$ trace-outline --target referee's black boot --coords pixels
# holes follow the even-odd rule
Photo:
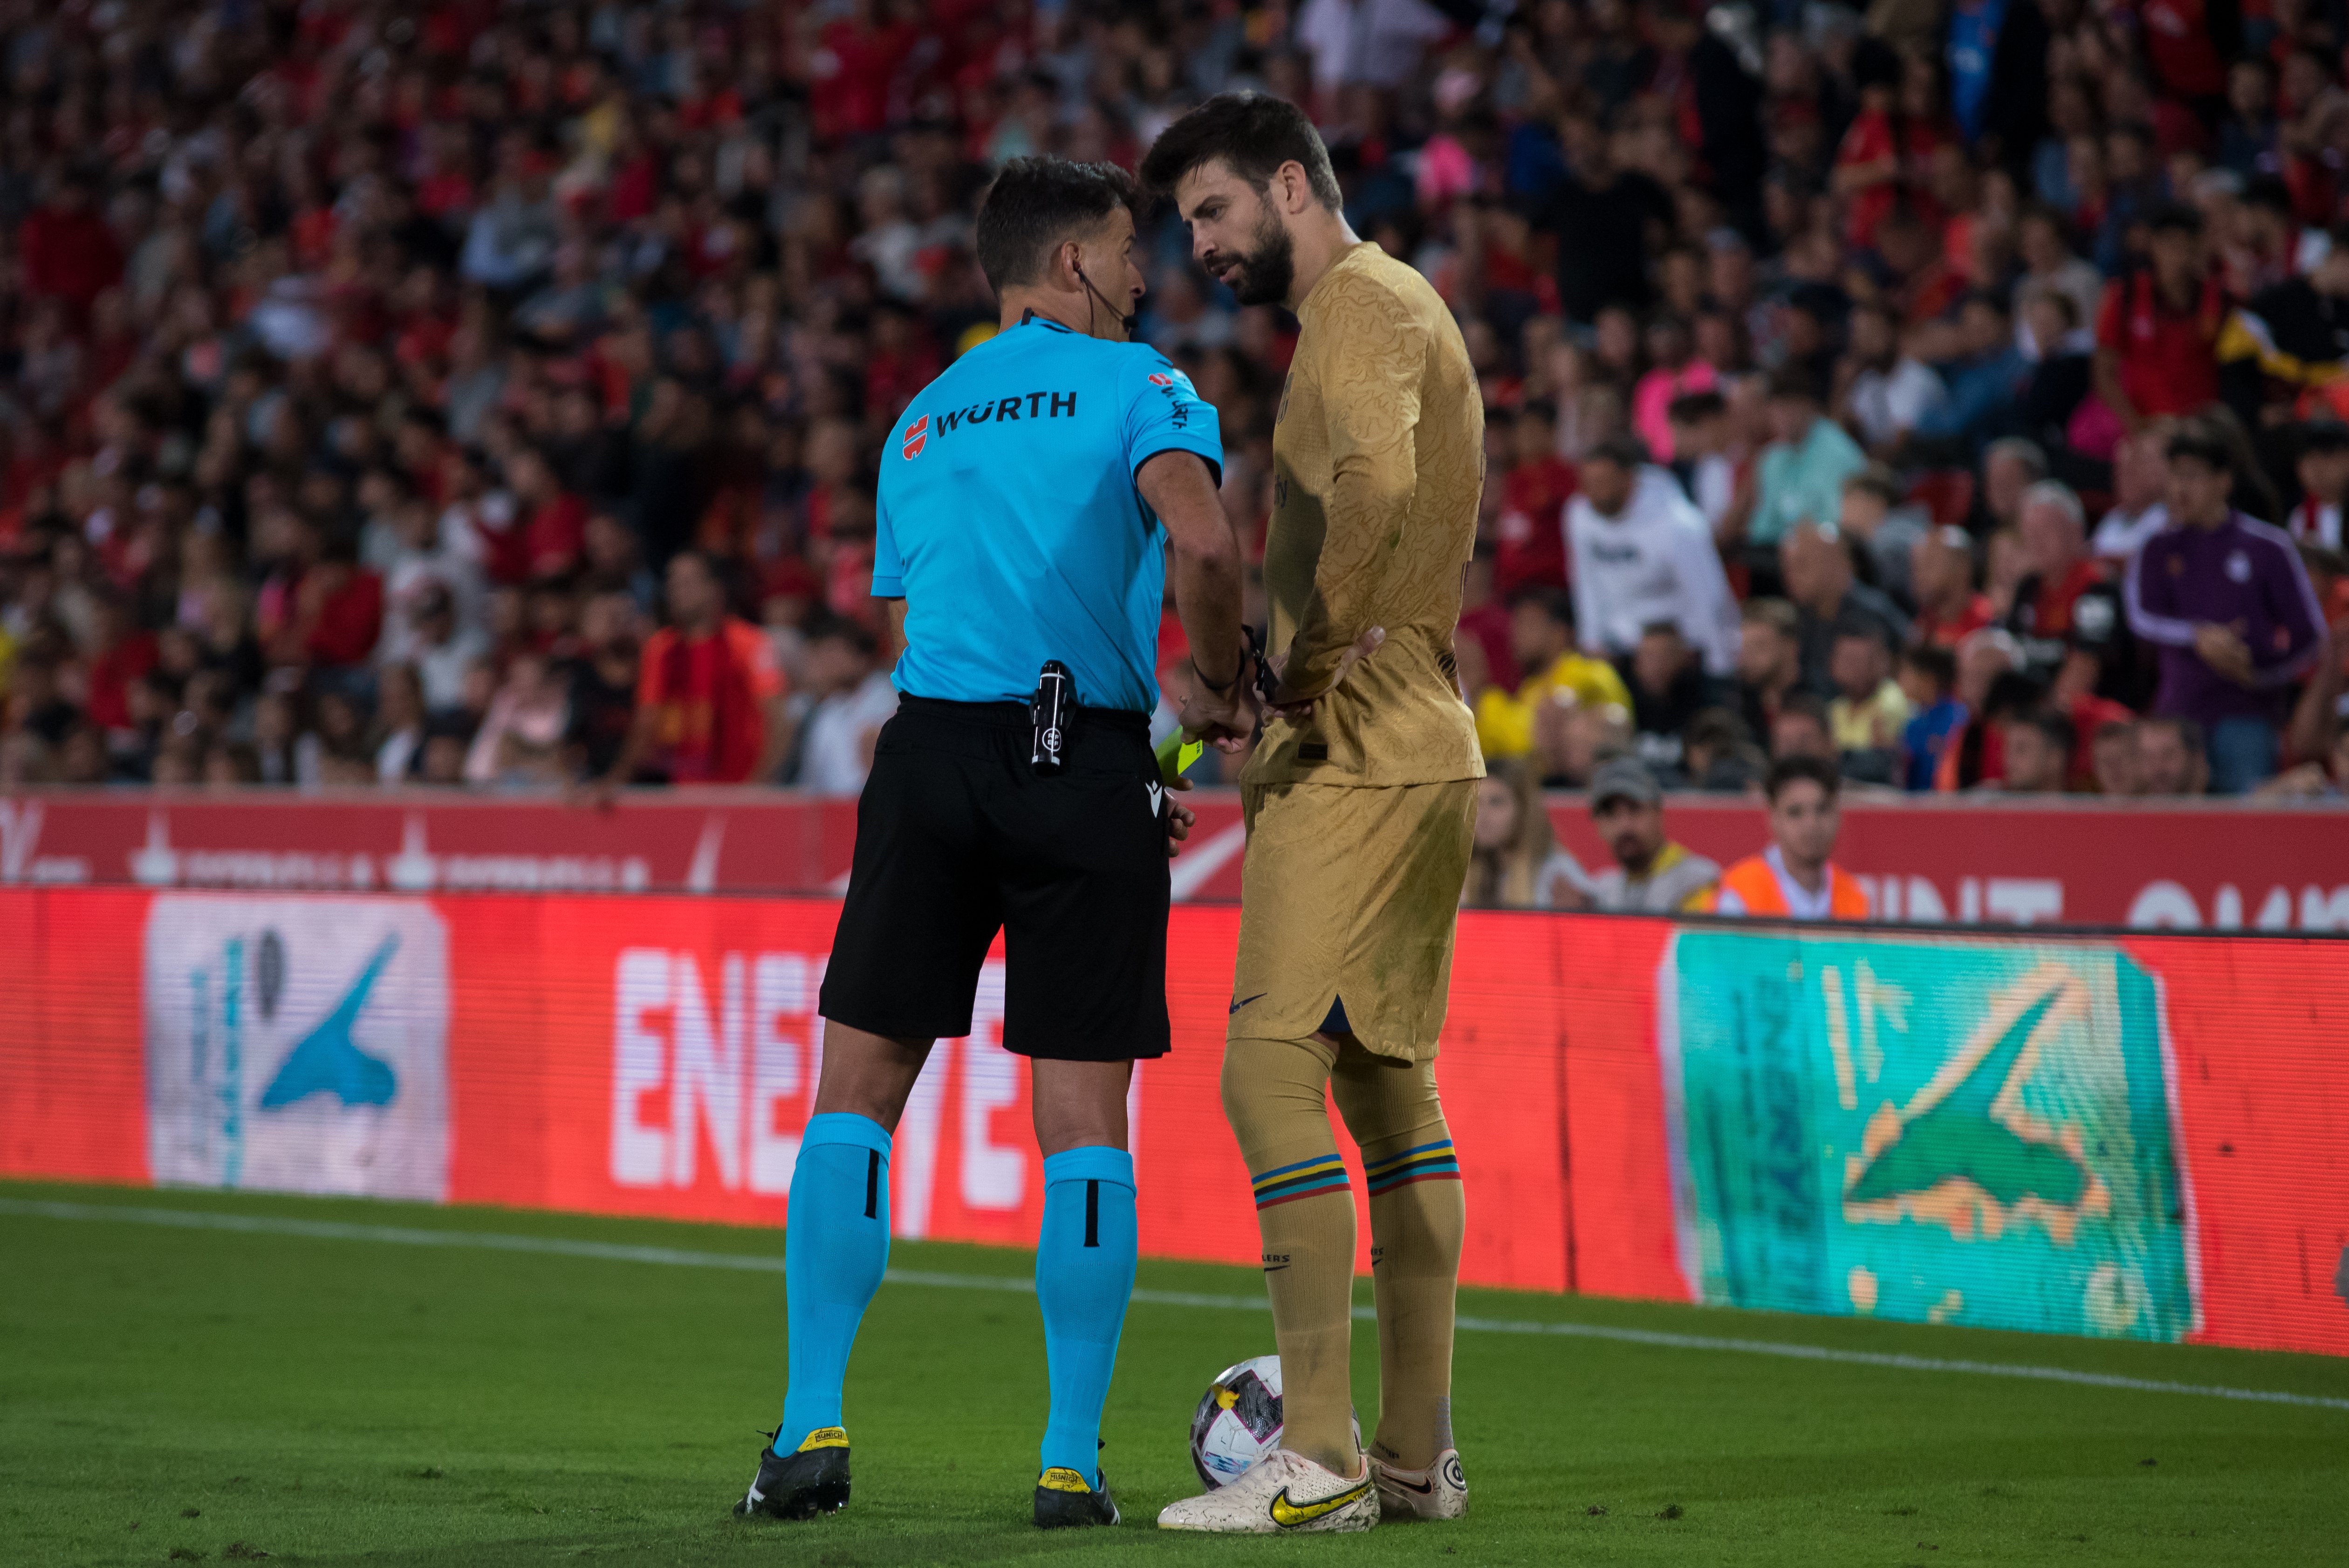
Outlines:
[[[1078,1471],[1063,1467],[1054,1467],[1044,1471],[1034,1491],[1034,1522],[1037,1527],[1046,1529],[1118,1524],[1121,1519],[1104,1474],[1097,1472],[1098,1488],[1088,1486]]]
[[[848,1502],[851,1490],[849,1442],[844,1429],[824,1428],[812,1432],[791,1454],[777,1454],[771,1445],[761,1450],[758,1473],[747,1494],[733,1507],[736,1516],[761,1514],[782,1520],[800,1521],[839,1511]]]

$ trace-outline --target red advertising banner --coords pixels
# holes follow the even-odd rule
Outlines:
[[[539,799],[415,792],[42,791],[0,799],[0,885],[83,883],[326,891],[838,893],[853,856],[855,802],[761,790],[682,789],[636,793],[605,811]],[[1853,797],[1846,803],[1837,861],[1863,879],[1878,918],[1901,922],[2271,931],[2349,930],[2349,810],[2318,807]],[[1227,790],[1195,792],[1201,824],[1173,872],[1178,902],[1237,899],[1242,840],[1236,796]],[[1669,803],[1668,829],[1692,849],[1727,863],[1767,841],[1763,810],[1752,802],[1689,796]],[[1578,799],[1558,795],[1551,808],[1560,840],[1588,869],[1608,863]]]
[[[2349,1354],[2349,943],[2291,938],[1994,936],[1527,914],[1464,914],[1440,1075],[1470,1201],[1463,1276],[1472,1283]],[[822,1047],[814,1009],[837,906],[822,899],[343,894],[0,889],[0,972],[14,1003],[0,1038],[0,1174],[378,1195],[780,1226]],[[1237,912],[1211,906],[1175,912],[1168,971],[1175,1048],[1139,1071],[1132,1102],[1143,1248],[1151,1254],[1249,1263],[1258,1251],[1246,1177],[1216,1088]],[[988,971],[971,1039],[939,1044],[895,1134],[892,1222],[901,1235],[1028,1245],[1042,1204],[1023,1064],[999,1048],[1000,974]]]

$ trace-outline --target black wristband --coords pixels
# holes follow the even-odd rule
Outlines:
[[[1208,680],[1194,656],[1191,661],[1195,675],[1203,686],[1218,696],[1232,690],[1237,686],[1246,671],[1247,662],[1245,654],[1232,677],[1224,683],[1216,683]]]

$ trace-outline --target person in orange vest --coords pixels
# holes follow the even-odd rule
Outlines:
[[[1774,762],[1764,779],[1773,843],[1770,847],[1729,867],[1720,879],[1711,908],[1716,914],[1816,920],[1864,920],[1868,916],[1868,900],[1857,880],[1830,862],[1839,829],[1839,779],[1833,763],[1812,756],[1789,756]]]

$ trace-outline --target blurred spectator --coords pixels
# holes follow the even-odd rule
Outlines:
[[[1504,599],[1526,587],[1562,588],[1568,584],[1568,555],[1563,511],[1580,482],[1576,469],[1557,457],[1555,448],[1555,410],[1546,402],[1535,401],[1513,417],[1495,413],[1492,420],[1507,441],[1510,464],[1503,479],[1503,508],[1496,525],[1497,551],[1494,562],[1493,591]]]
[[[2206,428],[2188,428],[2169,441],[2168,525],[2132,559],[2125,587],[2130,628],[2159,650],[2160,679],[2153,707],[2157,716],[2192,719],[2209,738],[2210,787],[2220,795],[2243,793],[2275,773],[2289,685],[2308,671],[2325,644],[2325,621],[2290,536],[2233,511],[2229,500],[2237,462],[2232,446]]]
[[[478,785],[554,785],[564,779],[561,748],[569,717],[564,685],[544,654],[526,649],[515,655],[471,743],[464,767],[466,780]]]
[[[1993,619],[1989,598],[1975,589],[1972,542],[1961,528],[1942,525],[1921,535],[1912,543],[1910,578],[1919,611],[1910,634],[1912,643],[1953,650]]]
[[[1809,757],[1835,763],[1839,758],[1827,704],[1812,693],[1802,691],[1791,694],[1774,715],[1768,733],[1770,757],[1775,760],[1793,757]]]
[[[2114,504],[2096,527],[2091,546],[2099,559],[2123,564],[2168,521],[2162,504],[2168,483],[2167,442],[2175,427],[2172,421],[2157,419],[2121,439],[2113,453]]]
[[[876,666],[874,640],[855,623],[834,620],[816,631],[810,638],[808,660],[810,688],[816,699],[804,722],[804,739],[795,782],[818,794],[853,798],[861,791],[881,730],[897,707],[897,696],[886,671]]]
[[[1739,706],[1749,737],[1767,735],[1778,707],[1800,685],[1802,675],[1800,621],[1795,607],[1780,598],[1749,600],[1741,613],[1738,671]]]
[[[1806,367],[1789,365],[1773,376],[1769,387],[1769,414],[1772,439],[1759,459],[1756,495],[1744,537],[1754,547],[1774,547],[1800,522],[1832,524],[1839,511],[1844,480],[1866,467],[1867,456],[1844,430],[1824,414],[1817,378]]]
[[[1831,761],[1799,754],[1775,761],[1764,784],[1772,842],[1763,852],[1734,863],[1723,872],[1711,904],[1713,912],[1723,915],[1775,917],[1810,921],[1868,919],[1868,900],[1858,882],[1830,861],[1839,831],[1838,776]]]
[[[1610,304],[1642,309],[1653,296],[1649,270],[1650,234],[1656,229],[1671,227],[1676,218],[1670,194],[1649,174],[1619,166],[1599,121],[1588,112],[1570,112],[1558,123],[1565,168],[1551,186],[1537,225],[1558,237],[1557,286],[1561,305],[1568,319],[1588,324]],[[1342,10],[1345,0],[1313,0],[1316,5]]]
[[[1462,898],[1463,907],[1575,910],[1589,907],[1589,883],[1580,866],[1555,841],[1553,827],[1534,770],[1525,765],[1503,763],[1478,782],[1472,858]]]
[[[2297,544],[2337,551],[2344,547],[2343,506],[2349,498],[2349,426],[2333,418],[2311,423],[2301,431],[2294,469],[2303,496],[2286,517],[2286,531]],[[2344,331],[2349,333],[2349,308],[2344,308]]]
[[[2097,793],[2109,798],[2124,798],[2146,792],[2141,787],[2137,727],[2133,721],[2118,720],[2101,724],[2091,739],[2092,777]]]
[[[2149,796],[2170,797],[2204,795],[2211,784],[2204,729],[2192,719],[2165,716],[2142,719],[2133,727],[2136,744],[2135,771],[2138,793]]]
[[[1965,706],[1956,699],[1957,657],[1949,647],[1928,642],[1908,648],[1901,656],[1898,679],[1910,714],[1901,737],[1902,787],[1910,791],[1931,791],[1945,752],[1961,731],[1967,717]]]
[[[1725,677],[1736,667],[1737,610],[1709,528],[1666,470],[1647,465],[1636,439],[1626,437],[1600,443],[1583,459],[1581,490],[1567,506],[1567,518],[1576,620],[1584,651],[1610,659],[1630,655],[1651,624],[1670,623],[1700,655],[1708,673]]]
[[[1708,792],[1743,795],[1758,788],[1769,760],[1743,719],[1726,708],[1711,708],[1695,716],[1686,730],[1682,768],[1692,788]]]
[[[1867,562],[1869,580],[1900,606],[1916,603],[1913,579],[1913,558],[1916,543],[1930,530],[1930,517],[1923,508],[1904,504],[1900,487],[1890,469],[1873,464],[1848,478],[1843,486],[1837,527],[1855,542]]]
[[[1899,319],[1889,305],[1870,302],[1856,306],[1849,320],[1849,348],[1837,371],[1846,385],[1839,401],[1869,451],[1885,458],[1898,457],[1909,433],[1947,402],[1947,392],[1938,374],[1901,347]]]
[[[1739,479],[1736,464],[1729,455],[1732,438],[1727,402],[1718,391],[1702,391],[1676,397],[1667,409],[1673,439],[1671,469],[1716,539],[1734,502]]]
[[[1836,627],[1829,666],[1837,693],[1827,707],[1830,736],[1844,776],[1856,780],[1884,784],[1899,783],[1899,748],[1912,712],[1903,687],[1892,678],[1892,650],[1882,627],[1870,619],[1859,619]]]
[[[1710,677],[1675,624],[1659,621],[1644,629],[1632,654],[1620,665],[1630,693],[1636,749],[1648,764],[1668,778],[1680,771],[1686,729],[1697,714],[1720,703],[1723,684]]]
[[[1619,758],[1599,768],[1590,784],[1592,822],[1615,863],[1589,879],[1588,894],[1592,906],[1605,912],[1667,914],[1702,911],[1721,872],[1718,865],[1666,837],[1661,792],[1653,775],[1636,759]]]
[[[2078,734],[2070,718],[2059,711],[2044,707],[2009,718],[2003,728],[2003,776],[1999,787],[2011,793],[2061,793],[2065,791]]]
[[[1521,593],[1510,605],[1511,654],[1525,676],[1514,694],[1491,686],[1480,694],[1475,709],[1480,747],[1487,761],[1526,757],[1536,749],[1537,722],[1546,707],[1613,708],[1627,718],[1632,703],[1620,677],[1609,663],[1586,656],[1577,650],[1572,601],[1563,590],[1534,590]]]
[[[2235,310],[2219,343],[2222,386],[2230,407],[2255,428],[2297,418],[2313,406],[2338,416],[2346,410],[2325,390],[2340,381],[2349,352],[2349,225],[2336,225],[2323,257],[2309,271],[2259,290]]]
[[[2018,422],[2019,404],[2033,370],[2017,342],[2004,302],[1995,294],[1978,290],[1966,296],[1960,308],[1955,340],[1957,355],[1944,372],[1949,392],[1946,400],[1925,413],[1914,428],[1919,435],[1954,442],[1968,454]]]
[[[669,624],[653,634],[642,649],[634,725],[599,787],[605,792],[635,780],[642,770],[671,782],[730,782],[772,779],[791,735],[781,709],[785,689],[768,642],[755,628],[728,614],[717,567],[699,552],[686,552],[670,561],[665,581]]]
[[[2171,202],[2149,214],[2150,264],[2129,272],[2106,286],[2096,326],[2095,388],[2105,403],[2130,428],[2157,416],[2194,414],[2219,398],[2216,349],[2223,318],[2225,295],[2220,280],[2203,262],[2201,216],[2190,207]]]
[[[1889,643],[1906,643],[1911,628],[1909,619],[1885,593],[1857,580],[1851,541],[1832,523],[1804,522],[1788,531],[1781,546],[1782,573],[1788,599],[1796,608],[1802,684],[1808,689],[1824,696],[1835,687],[1830,661],[1837,628],[1859,622],[1873,622]]]
[[[2037,483],[2025,493],[2017,527],[2026,571],[2003,624],[2022,645],[2024,672],[2051,688],[2060,702],[2091,692],[2119,700],[2143,701],[2137,650],[2123,611],[2119,589],[2086,546],[2084,512],[2076,494],[2058,480]]]
[[[419,676],[412,665],[388,665],[380,674],[374,736],[376,777],[380,783],[389,786],[407,782],[420,771],[429,716]]]

